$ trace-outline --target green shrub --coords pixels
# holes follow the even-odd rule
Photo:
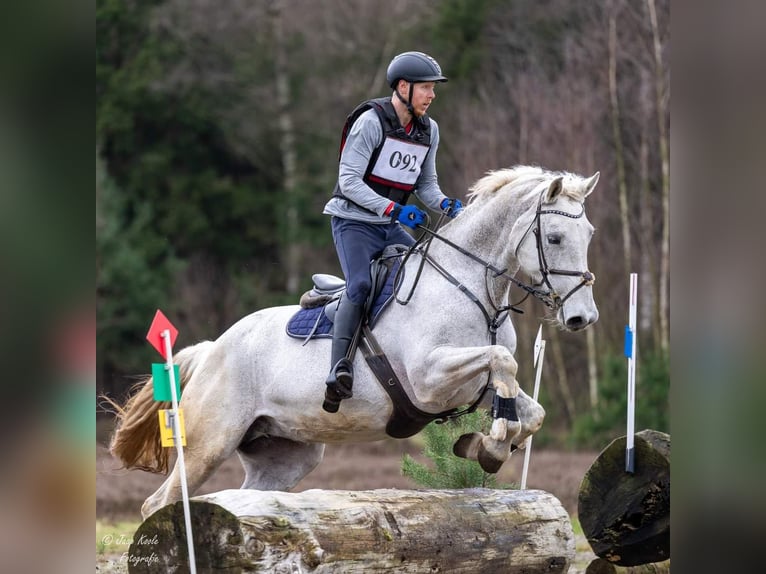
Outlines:
[[[431,423],[422,431],[425,444],[423,454],[433,462],[433,468],[416,462],[411,456],[405,454],[402,463],[402,473],[421,486],[428,488],[447,489],[457,489],[477,487],[492,488],[509,488],[511,485],[498,485],[496,476],[485,472],[478,463],[455,456],[452,451],[453,445],[462,434],[480,431],[488,433],[492,422],[488,412],[481,410],[464,416],[458,419],[441,424]]]

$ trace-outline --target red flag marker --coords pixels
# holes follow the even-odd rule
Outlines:
[[[146,337],[147,341],[167,360],[164,340],[162,337],[162,332],[169,329],[171,346],[175,343],[178,333],[178,331],[161,311],[158,309],[156,313]]]

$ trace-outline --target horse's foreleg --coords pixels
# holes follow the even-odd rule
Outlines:
[[[518,416],[521,422],[521,429],[518,435],[512,440],[511,450],[521,449],[525,448],[528,443],[527,439],[541,428],[546,413],[543,407],[536,401],[519,388],[516,400],[516,405]]]
[[[496,415],[489,434],[473,433],[464,436],[455,444],[454,451],[456,455],[466,458],[478,460],[486,472],[496,472],[510,455],[512,442],[522,430],[522,424],[517,416],[516,401],[520,389],[516,380],[518,365],[508,348],[498,345],[483,347],[462,348],[440,347],[429,353],[425,365],[424,388],[426,392],[445,394],[453,389],[453,396],[458,395],[464,384],[488,372],[490,377],[490,383],[496,392]]]

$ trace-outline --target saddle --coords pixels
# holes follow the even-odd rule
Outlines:
[[[345,280],[333,275],[319,273],[312,275],[313,287],[302,295],[300,299],[301,309],[292,316],[286,325],[286,333],[291,337],[304,340],[304,345],[314,338],[331,338],[335,314],[346,285]],[[371,261],[370,275],[372,282],[371,292],[365,305],[365,313],[367,317],[367,323],[371,329],[394,296],[394,280],[401,261],[401,255],[408,249],[402,245],[394,245],[386,248],[380,258]]]
[[[406,438],[414,435],[432,421],[446,420],[456,414],[458,409],[437,413],[430,413],[420,410],[413,404],[372,333],[375,323],[394,297],[394,283],[403,253],[408,249],[404,246],[396,245],[386,249],[379,259],[374,260],[371,264],[372,289],[366,305],[367,320],[358,344],[371,370],[393,403],[393,410],[386,427],[386,433],[393,438]],[[333,319],[346,283],[336,276],[327,274],[316,274],[312,276],[313,287],[302,295],[300,300],[301,308],[288,322],[286,329],[288,336],[305,340],[304,345],[314,338],[332,338]]]

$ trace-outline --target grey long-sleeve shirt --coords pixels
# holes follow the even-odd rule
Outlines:
[[[377,224],[390,223],[391,218],[383,213],[392,201],[379,195],[362,180],[373,152],[383,140],[383,130],[375,110],[366,110],[354,123],[348,134],[346,142],[340,158],[338,182],[343,195],[351,201],[338,197],[332,197],[325,206],[322,213],[347,219]],[[440,204],[445,197],[440,188],[438,182],[435,164],[435,158],[439,142],[439,134],[438,123],[429,117],[431,128],[431,148],[424,162],[414,193],[423,204],[436,211],[440,210]]]

